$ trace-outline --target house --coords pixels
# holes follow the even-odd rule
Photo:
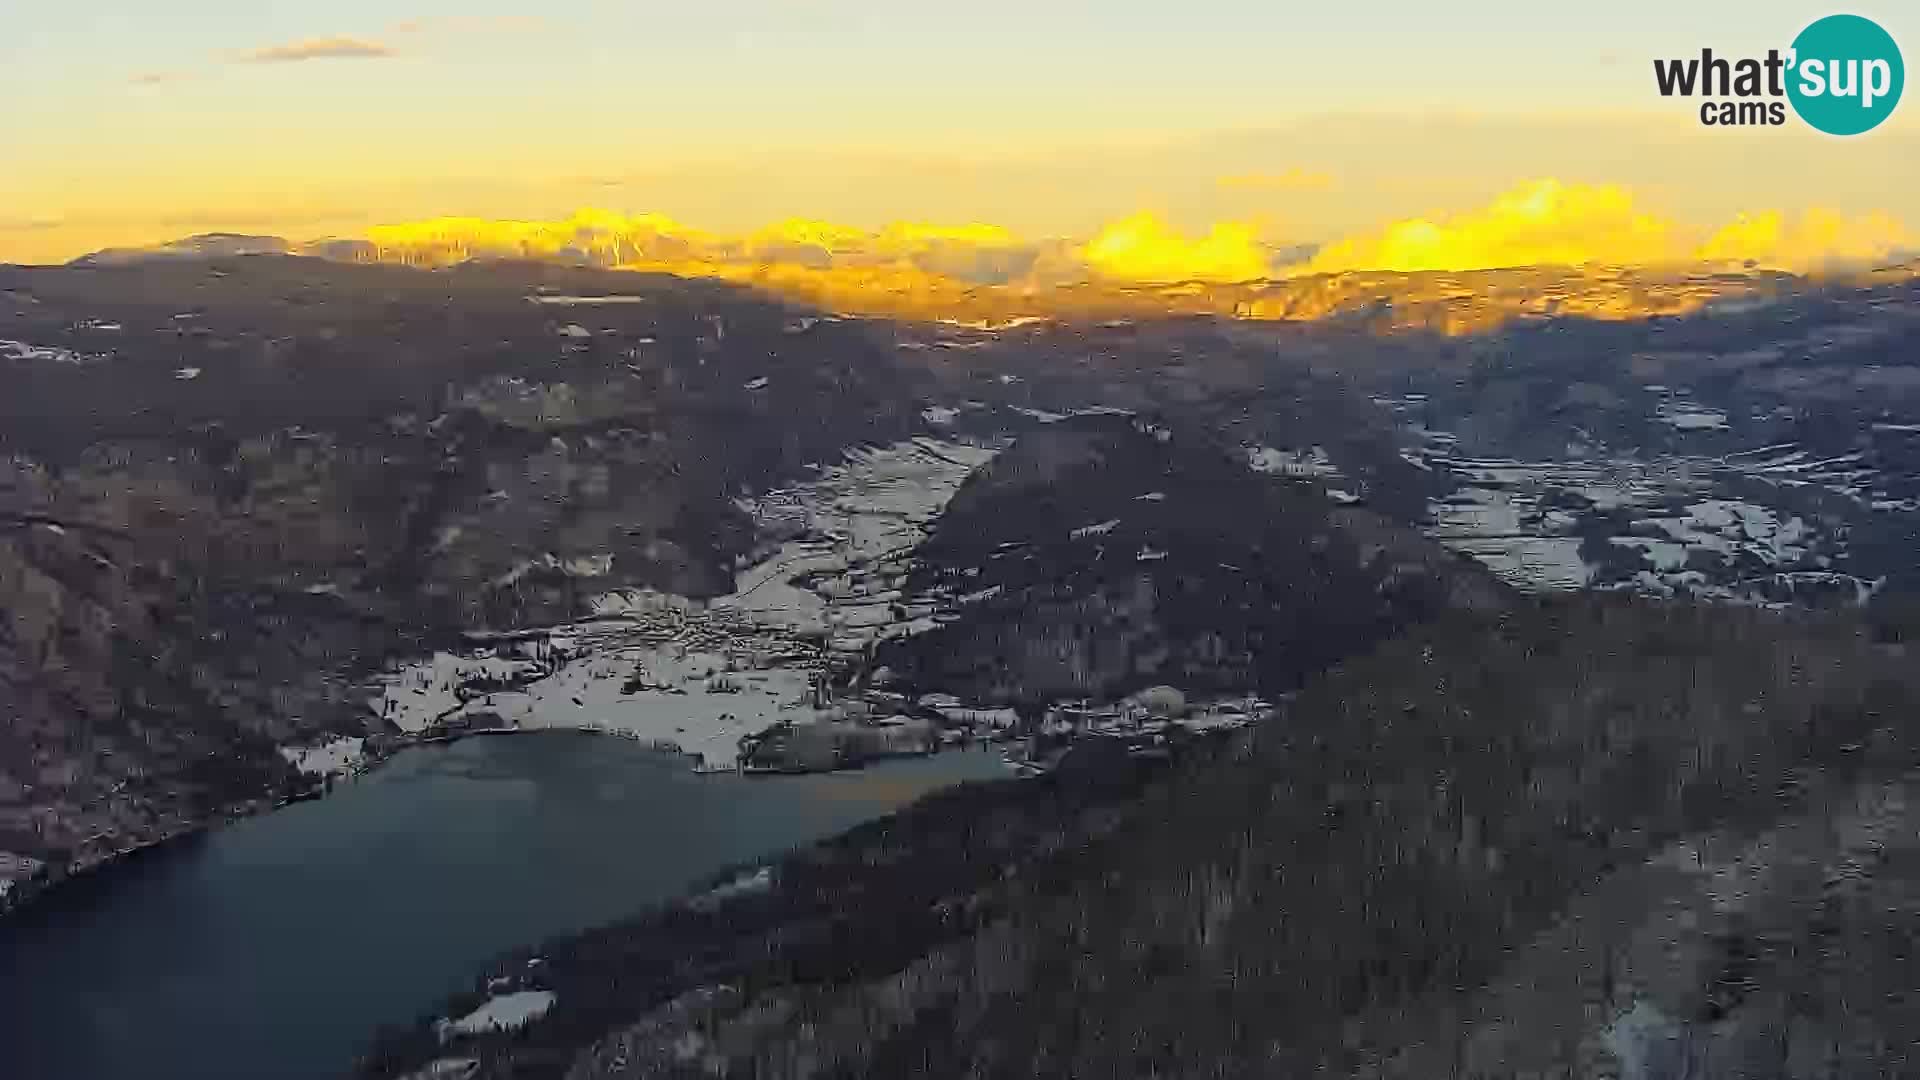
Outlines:
[[[0,852],[0,898],[4,898],[15,886],[36,876],[45,865],[42,861],[28,856],[7,852]]]

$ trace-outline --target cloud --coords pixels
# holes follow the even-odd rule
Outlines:
[[[0,218],[0,232],[40,232],[60,228],[68,223],[63,219],[56,217],[37,217],[20,219]]]
[[[211,58],[217,63],[285,63],[319,59],[388,58],[399,54],[396,50],[377,41],[347,36],[332,36],[304,39]],[[133,86],[152,87],[192,81],[203,77],[207,72],[176,69],[151,69],[131,74],[126,81]]]
[[[344,35],[307,38],[230,54],[222,58],[227,62],[252,64],[287,63],[328,59],[385,59],[401,55],[400,49],[374,38]],[[539,16],[508,15],[495,17],[459,16],[409,19],[390,24],[385,36],[418,38],[422,36],[495,32],[530,33],[547,27],[547,22]],[[151,86],[189,80],[199,76],[189,72],[165,70],[152,70],[134,74],[128,79],[133,85]]]
[[[241,63],[286,63],[325,59],[381,59],[399,56],[403,51],[377,38],[337,35],[304,39],[246,51],[231,58]],[[413,38],[488,33],[531,33],[547,27],[547,21],[536,15],[504,15],[500,16],[456,16],[411,18],[391,24],[382,36]]]
[[[1742,215],[1716,231],[1698,248],[1697,256],[1708,261],[1745,261],[1794,269],[1817,270],[1836,264],[1887,261],[1911,250],[1916,238],[1899,219],[1881,211],[1851,217],[1825,207],[1810,207],[1795,217],[1777,210]]]
[[[388,58],[398,55],[396,50],[379,42],[352,37],[337,36],[305,39],[284,44],[265,47],[241,54],[238,58],[243,63],[275,63],[296,62],[319,59],[367,59]]]
[[[1303,269],[1306,273],[1356,271],[1457,271],[1538,265],[1592,265],[1637,266],[1692,263],[1745,263],[1779,269],[1811,271],[1838,264],[1879,261],[1895,256],[1913,241],[1903,224],[1891,215],[1877,212],[1851,217],[1827,208],[1811,207],[1794,216],[1777,210],[1744,215],[1715,229],[1672,219],[1643,209],[1627,188],[1539,179],[1517,184],[1483,207],[1443,216],[1401,220],[1325,245]]]
[[[1293,192],[1330,190],[1335,182],[1329,173],[1294,168],[1275,173],[1246,173],[1218,177],[1217,184],[1221,188],[1233,190],[1273,191],[1288,191]]]
[[[1088,282],[1124,285],[1192,282],[1239,283],[1323,272],[1461,270],[1524,266],[1740,264],[1799,270],[1885,258],[1912,245],[1914,236],[1888,214],[1850,216],[1819,208],[1755,213],[1715,225],[1684,222],[1643,208],[1627,188],[1539,179],[1518,184],[1484,205],[1446,214],[1382,223],[1323,246],[1312,256],[1270,243],[1258,222],[1220,222],[1188,232],[1149,212],[1110,221],[1084,240],[1064,236],[1035,239],[993,224],[898,221],[877,228],[795,217],[745,232],[704,230],[658,214],[584,210],[554,221],[448,217],[367,227],[357,235],[377,259],[426,266],[446,265],[477,257],[546,258],[745,280],[776,288],[831,288],[840,303],[892,289],[961,295],[978,286],[1033,288]],[[305,216],[337,226],[365,216],[350,209],[319,206],[190,214],[193,227],[296,227]]]
[[[1389,271],[1464,270],[1533,265],[1568,265],[1588,262],[1637,265],[1665,260],[1674,248],[1671,223],[1640,210],[1629,191],[1614,185],[1569,184],[1548,179],[1525,182],[1508,190],[1484,207],[1436,219],[1412,218],[1323,247],[1310,264],[1310,271],[1384,270]]]
[[[1197,281],[1249,281],[1269,276],[1269,259],[1251,224],[1234,222],[1214,224],[1206,235],[1191,238],[1150,213],[1140,213],[1109,224],[1076,253],[1086,266],[1098,276],[1111,280],[1150,282]]]

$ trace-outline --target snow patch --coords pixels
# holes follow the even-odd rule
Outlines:
[[[15,340],[0,339],[0,358],[33,362],[46,361],[57,363],[77,365],[94,358],[60,347],[42,346]]]
[[[443,1041],[457,1035],[475,1035],[495,1030],[511,1030],[522,1026],[543,1015],[551,1009],[556,1000],[556,995],[550,991],[530,990],[511,993],[492,998],[474,1011],[458,1019],[440,1023],[440,1033]]]
[[[771,868],[763,867],[718,886],[690,900],[690,904],[697,908],[709,908],[736,897],[764,893],[770,891],[773,885],[773,874]]]
[[[1641,997],[1602,1031],[1602,1041],[1619,1066],[1621,1080],[1653,1080],[1690,1075],[1696,1050],[1688,1025],[1670,1017],[1648,1000]]]
[[[571,557],[563,559],[551,553],[545,553],[539,558],[522,561],[506,573],[494,579],[491,584],[496,587],[505,587],[517,582],[527,574],[538,570],[555,571],[570,577],[600,577],[609,575],[613,570],[614,556],[606,553]]]
[[[402,1075],[398,1080],[466,1080],[478,1072],[481,1063],[477,1058],[463,1057],[449,1057],[432,1060],[419,1070]]]
[[[1067,414],[1060,413],[1024,407],[1014,407],[1012,411],[1046,424],[1054,423],[1067,419]],[[1010,376],[1002,376],[1003,381],[1008,380]]]
[[[648,297],[636,295],[613,294],[611,295],[534,295],[527,298],[536,303],[560,306],[610,305],[613,304],[634,304],[647,302]]]
[[[1702,431],[1706,430],[1725,431],[1728,427],[1728,416],[1723,412],[1684,401],[1667,401],[1661,403],[1656,412],[1657,418],[1675,429],[1683,431]]]
[[[364,739],[360,737],[341,737],[316,746],[298,747],[284,746],[279,748],[280,755],[299,772],[315,775],[338,776],[350,774],[361,764],[364,754]]]
[[[1257,472],[1294,477],[1336,477],[1340,472],[1322,446],[1314,445],[1306,451],[1279,449],[1268,446],[1254,446],[1247,448],[1249,467]]]
[[[1452,458],[1446,446],[1430,448],[1425,459],[1461,484],[1454,492],[1429,504],[1433,520],[1427,531],[1446,546],[1477,558],[1516,586],[1545,589],[1592,587],[1774,604],[1811,588],[1867,596],[1874,582],[1830,571],[1846,556],[1846,527],[1737,498],[1715,497],[1724,490],[1756,491],[1755,479],[1775,488],[1816,485],[1846,496],[1867,472],[1857,452],[1816,460],[1790,442],[1714,455],[1672,455],[1648,460],[1625,456],[1558,461]],[[1645,558],[1587,566],[1578,557],[1583,539],[1637,552]],[[1622,508],[1639,512],[1629,521],[1615,516]]]
[[[1450,542],[1448,546],[1473,557],[1515,588],[1553,591],[1577,589],[1591,582],[1597,571],[1580,556],[1581,541],[1576,538],[1506,537],[1490,541],[1474,540]]]

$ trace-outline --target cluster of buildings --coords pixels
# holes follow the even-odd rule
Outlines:
[[[928,693],[913,697],[883,688],[870,688],[830,702],[812,722],[783,722],[741,738],[738,761],[743,771],[755,773],[816,771],[850,767],[884,756],[937,752],[943,747],[983,742],[1000,743],[1009,766],[1022,774],[1035,775],[1052,770],[1075,744],[1091,739],[1113,740],[1134,759],[1168,757],[1176,740],[1192,736],[1223,733],[1244,728],[1273,707],[1255,695],[1193,703],[1178,689],[1159,685],[1118,701],[1063,700],[1038,711],[974,704],[947,693]]]

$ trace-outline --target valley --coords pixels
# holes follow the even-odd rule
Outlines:
[[[1551,652],[1561,630],[1637,656],[1735,638],[1843,652],[1862,673],[1817,708],[1883,718],[1907,690],[1894,664],[1920,506],[1914,286],[1904,277],[1826,284],[1768,279],[1766,302],[1631,321],[1558,316],[1445,334],[1419,326],[1192,315],[889,320],[825,313],[723,284],[571,266],[474,262],[431,271],[263,254],[3,272],[10,397],[0,566],[6,706],[20,716],[0,745],[0,863],[15,903],[130,852],[329,789],[350,797],[410,755],[522,742],[472,736],[562,730],[602,734],[607,754],[652,753],[681,775],[918,768],[978,759],[1000,780],[947,791],[811,849],[719,871],[710,890],[633,902],[621,919],[549,928],[535,967],[497,936],[474,989],[367,1042],[361,1069],[377,1077],[764,1074],[795,1038],[859,1070],[932,1047],[904,1014],[842,1027],[800,1019],[902,999],[1007,1032],[1009,1057],[981,1064],[993,1040],[943,1043],[950,1069],[1047,1070],[1024,1020],[998,1012],[995,995],[1042,983],[1033,933],[1133,859],[1126,846],[1238,829],[1199,789],[1260,783],[1353,701],[1352,669],[1425,679],[1406,648],[1436,649],[1459,679],[1486,680],[1463,647]],[[1581,826],[1628,863],[1719,826],[1685,806],[1655,824],[1611,817]],[[1168,949],[1228,932],[1243,884],[1194,895],[1173,878],[1166,905],[1223,913]],[[1731,707],[1771,718],[1809,707],[1785,690]],[[1892,783],[1898,732],[1876,754],[1861,784]],[[1359,722],[1387,746],[1401,737],[1386,703]],[[1599,870],[1575,859],[1558,900],[1572,903]],[[1246,881],[1223,847],[1195,880]],[[1532,907],[1487,940],[1529,941]],[[1341,802],[1302,774],[1301,807]],[[130,393],[97,406],[104,378]],[[1491,745],[1522,737],[1489,719]]]
[[[969,3],[177,2],[7,5],[0,117],[0,1080],[1920,1080],[1920,185],[1920,123],[1901,95],[1916,30],[1908,3],[1861,14],[1675,5]]]
[[[32,675],[8,691],[53,725],[13,729],[15,800],[0,809],[8,850],[43,875],[184,829],[216,807],[278,797],[424,733],[520,726],[592,727],[677,746],[710,769],[731,766],[740,740],[777,720],[817,717],[837,688],[862,697],[870,657],[985,623],[961,609],[996,582],[941,580],[915,547],[964,478],[1002,448],[1059,426],[1129,415],[1216,442],[1277,482],[1420,528],[1527,590],[1594,587],[1751,601],[1856,604],[1908,587],[1920,471],[1901,344],[1913,336],[1911,284],[1897,276],[1781,294],[1774,302],[1637,323],[1558,321],[1471,338],[1426,339],[1347,326],[1183,319],[894,323],[799,313],[717,284],[540,264],[471,264],[433,273],[266,255],[17,272],[9,282],[10,460],[11,662]],[[969,708],[1046,707],[1038,687],[925,684],[916,693],[961,694]],[[326,314],[372,290],[387,298],[362,347]],[[1149,530],[1126,553],[1142,572],[1188,573]],[[106,376],[135,386],[132,411],[71,405]],[[161,738],[136,718],[186,709],[223,718]],[[1830,386],[1841,370],[1879,380],[1870,415]],[[1128,521],[1157,505],[1114,503],[1061,529]],[[1099,688],[1111,702],[1152,683],[1136,679]],[[129,650],[158,660],[107,675]],[[531,680],[533,641],[552,668]]]

